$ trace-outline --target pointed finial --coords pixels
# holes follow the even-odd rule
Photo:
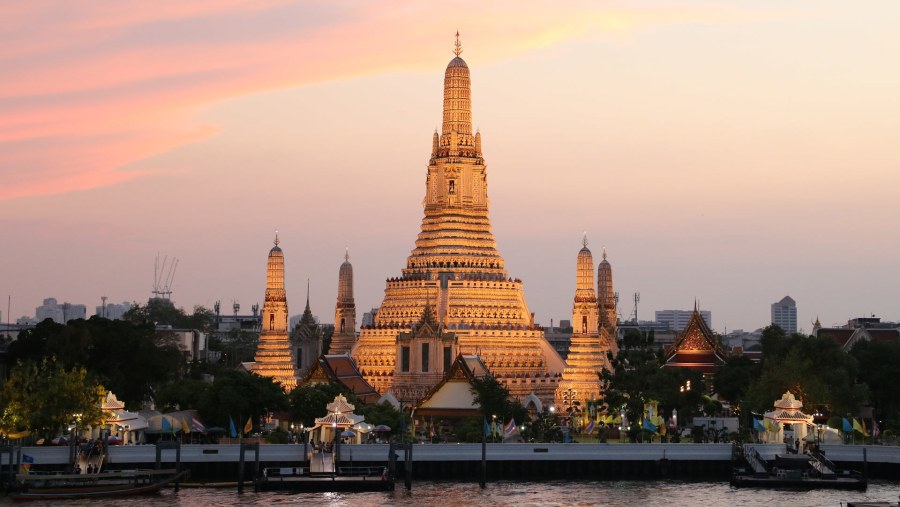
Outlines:
[[[454,53],[458,58],[462,51],[461,44],[459,40],[459,31],[457,31],[456,34],[456,39],[455,44]]]
[[[278,246],[280,242],[278,234],[278,230],[276,228],[275,233],[275,237],[274,242],[275,246]]]
[[[584,231],[583,234],[583,238],[582,243],[585,248],[588,246],[587,231]]]
[[[698,302],[697,298],[695,298],[694,311],[695,313],[698,312]]]
[[[349,262],[349,247],[345,247],[345,262]]]
[[[605,260],[607,259],[607,254],[605,246],[603,246],[602,249],[602,259]]]
[[[308,277],[307,282],[307,303],[309,302],[310,296],[310,280]]]

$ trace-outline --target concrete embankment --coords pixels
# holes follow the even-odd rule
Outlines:
[[[730,475],[732,446],[727,444],[487,444],[487,474],[489,479],[512,478],[579,478],[600,480],[610,478],[726,478]],[[473,480],[479,476],[481,468],[481,444],[424,444],[412,446],[413,477],[417,479],[450,479]],[[181,466],[191,470],[194,480],[236,480],[239,457],[239,445],[185,445],[181,447]],[[156,446],[110,446],[107,469],[151,468],[155,466]],[[387,444],[340,446],[339,462],[345,466],[382,465],[387,463],[389,449]],[[260,445],[260,467],[289,467],[302,466],[303,445]],[[868,452],[869,472],[875,477],[895,476],[900,469],[900,447],[867,446]],[[33,459],[35,469],[51,469],[65,466],[68,458],[68,449],[64,447],[28,447],[22,451]],[[862,467],[862,446],[823,445],[827,456],[837,463],[854,468]],[[758,448],[765,458],[784,451],[784,445],[763,445]],[[245,477],[252,478],[255,458],[251,451],[245,454]],[[171,466],[175,459],[174,449],[162,452],[162,466]],[[402,468],[405,457],[402,450],[398,452],[398,465]]]

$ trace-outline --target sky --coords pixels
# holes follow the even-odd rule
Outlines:
[[[259,0],[0,2],[0,294],[11,307],[11,319],[33,314],[45,297],[87,305],[89,315],[105,295],[109,302],[146,301],[153,286],[156,255],[179,258],[171,296],[179,307],[242,304],[242,314],[264,298],[266,257],[277,228],[285,256],[290,313],[302,313],[308,279],[312,311],[327,323],[333,317],[339,265],[349,247],[359,314],[380,304],[387,278],[399,275],[419,231],[432,133],[441,123],[443,73],[458,29],[472,79],[473,124],[482,132],[493,230],[511,276],[523,279],[528,306],[544,326],[571,317],[576,259],[585,230],[596,260],[606,246],[624,319],[634,313],[633,293],[640,292],[639,319],[652,319],[655,309],[709,309],[717,332],[767,326],[771,304],[788,294],[797,301],[799,326],[809,331],[816,316],[827,326],[867,314],[900,321],[900,235],[896,231],[900,210],[900,2],[843,2],[606,1],[383,2]]]

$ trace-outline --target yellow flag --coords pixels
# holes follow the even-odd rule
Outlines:
[[[855,418],[853,420],[853,428],[854,430],[859,432],[860,433],[864,436],[869,436],[866,430],[865,425]]]
[[[190,433],[190,427],[184,418],[181,422],[182,431],[183,433],[188,434]]]
[[[252,431],[253,427],[252,421],[252,417],[249,417],[243,429],[244,434],[245,433],[249,433]]]

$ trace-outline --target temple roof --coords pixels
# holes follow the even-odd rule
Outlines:
[[[667,349],[666,360],[663,367],[684,367],[708,373],[712,373],[725,363],[726,354],[719,341],[700,314],[697,304],[688,323],[672,345]]]
[[[435,385],[425,396],[416,408],[416,414],[423,415],[464,416],[476,416],[480,414],[480,407],[475,402],[471,387],[476,378],[482,378],[491,374],[487,368],[478,356],[459,354],[442,381]]]
[[[340,354],[338,355],[322,355],[309,370],[298,385],[304,385],[327,382],[340,383],[356,396],[359,401],[365,404],[376,402],[381,396],[364,378],[349,355]]]

